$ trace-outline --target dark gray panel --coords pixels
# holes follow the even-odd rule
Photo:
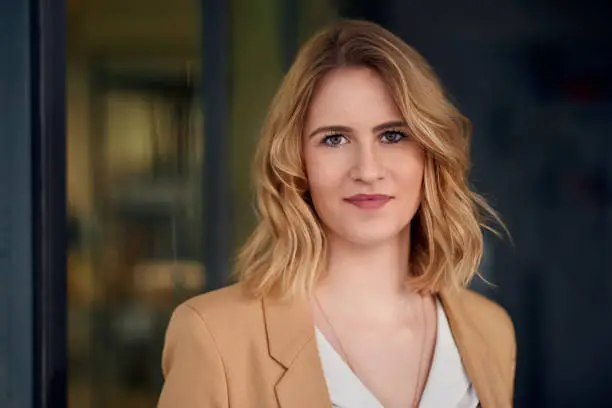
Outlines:
[[[29,83],[30,71],[30,38],[29,3],[21,0],[5,0],[0,3],[0,194],[0,406],[4,408],[26,408],[32,406],[34,353],[33,336],[33,290],[32,239],[30,151],[31,117],[31,104]]]
[[[66,271],[66,119],[65,78],[66,74],[65,39],[65,5],[64,1],[38,0],[31,3],[30,15],[32,20],[30,46],[31,54],[31,141],[30,146],[32,177],[32,195],[31,204],[33,239],[34,301],[34,374],[34,406],[42,408],[58,408],[67,406],[66,375],[67,335],[66,312],[67,292]]]
[[[230,217],[230,195],[227,164],[228,160],[229,139],[230,57],[229,3],[223,0],[202,0],[203,49],[202,92],[204,109],[205,125],[204,134],[205,142],[204,161],[205,159],[204,174],[205,238],[204,258],[207,276],[207,289],[214,290],[224,286],[229,282],[230,260]]]

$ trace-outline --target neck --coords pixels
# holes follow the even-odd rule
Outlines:
[[[389,309],[396,307],[398,301],[405,299],[406,293],[406,279],[409,274],[410,238],[409,227],[393,239],[373,246],[360,246],[340,239],[330,234],[327,241],[328,246],[327,273],[318,286],[318,290],[323,294],[327,294],[348,309],[362,315],[373,315],[388,314]]]

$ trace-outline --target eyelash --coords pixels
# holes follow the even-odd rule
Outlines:
[[[395,130],[391,129],[383,132],[380,136],[382,139],[385,135],[394,134],[400,135],[400,137],[397,141],[387,142],[382,142],[385,144],[393,144],[398,143],[408,137],[406,133],[402,130]],[[331,144],[327,142],[333,137],[340,137],[347,138],[343,134],[337,133],[332,132],[324,137],[321,143],[326,145],[329,147],[336,147],[346,143]]]
[[[381,137],[385,136],[383,135],[396,134],[400,136],[400,138],[395,142],[385,142],[388,144],[392,144],[397,143],[407,138],[408,136],[406,132],[402,130],[398,129],[391,129],[386,131],[381,134]]]

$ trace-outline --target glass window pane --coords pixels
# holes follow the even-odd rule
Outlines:
[[[202,60],[201,14],[206,12],[206,2],[197,0],[92,0],[85,2],[68,2],[68,105],[67,170],[70,239],[68,274],[69,334],[69,407],[80,408],[155,407],[162,381],[161,354],[165,331],[172,310],[185,299],[207,290],[205,252],[213,246],[205,243],[207,202],[216,198],[204,196],[204,186],[219,174],[205,174],[204,158],[206,139],[229,137],[226,180],[229,184],[231,204],[230,220],[222,220],[230,231],[232,254],[244,240],[255,222],[252,206],[251,161],[260,126],[270,101],[282,77],[287,50],[285,16],[295,19],[295,46],[318,27],[335,17],[329,0],[294,1],[290,14],[278,0],[233,0],[229,5],[230,47],[226,50],[230,62],[228,135],[205,135],[205,107],[200,98],[206,67]]]
[[[69,399],[71,407],[154,407],[162,380],[160,362],[164,333],[171,311],[179,302],[205,289],[205,274],[202,258],[203,207],[202,190],[202,161],[204,149],[203,118],[198,86],[200,75],[200,4],[197,0],[120,2],[116,0],[95,0],[70,3],[68,17],[68,196],[71,232],[68,273],[69,291]]]

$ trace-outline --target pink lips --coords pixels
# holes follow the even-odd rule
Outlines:
[[[349,203],[359,208],[364,209],[378,209],[382,207],[388,203],[392,198],[392,197],[386,195],[374,194],[358,194],[345,199]]]

